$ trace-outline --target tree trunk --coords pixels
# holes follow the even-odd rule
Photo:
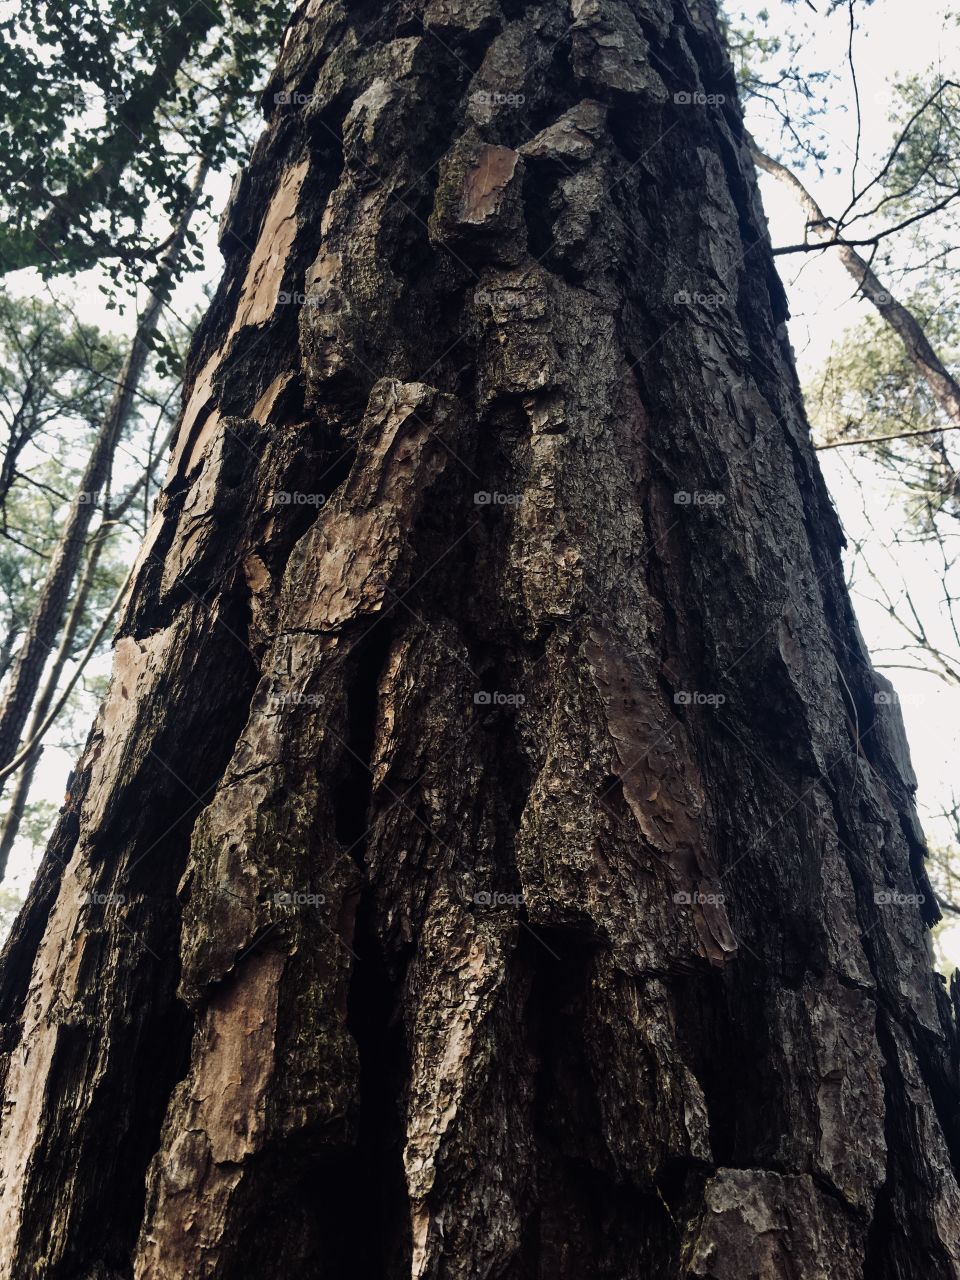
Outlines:
[[[36,698],[26,736],[28,742],[39,739],[56,695],[62,674],[72,654],[79,630],[83,622],[90,593],[93,586],[100,557],[105,545],[104,529],[100,528],[95,534],[58,646],[45,681]],[[0,825],[0,884],[5,877],[9,858],[17,839],[28,801],[36,769],[44,749],[39,744],[18,771],[8,808]]]
[[[194,345],[180,436],[119,632],[111,689],[78,768],[75,790],[4,954],[0,998],[6,1067],[0,1206],[1,1276],[208,1280],[765,1278],[927,1280],[960,1276],[956,1039],[953,1007],[929,960],[930,892],[899,713],[888,684],[869,667],[842,580],[840,530],[813,455],[788,346],[776,335],[785,315],[731,77],[711,8],[617,2],[339,4],[298,8],[269,91],[270,121],[224,219],[225,280]]]

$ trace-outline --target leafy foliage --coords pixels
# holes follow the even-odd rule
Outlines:
[[[101,418],[111,395],[122,356],[117,342],[104,336],[94,326],[74,321],[58,305],[35,298],[18,298],[0,291],[0,428],[4,434],[0,442],[0,505],[20,473],[18,469],[25,450],[49,449],[48,433],[52,424],[65,418],[88,427]]]
[[[0,891],[0,936],[6,936],[10,929],[22,904],[23,900],[19,893],[14,888],[2,887]]]
[[[288,6],[273,0],[83,0],[69,7],[49,0],[21,0],[0,26],[0,272],[35,265],[46,273],[74,271],[105,259],[136,272],[157,255],[157,245],[146,224],[159,211],[174,223],[188,201],[190,159],[206,154],[218,168],[238,155],[243,142],[238,124],[256,108],[254,85],[277,46]]]
[[[820,373],[807,384],[807,404],[819,438],[825,442],[867,438],[871,451],[904,489],[909,516],[919,530],[929,529],[940,513],[960,519],[960,494],[956,464],[957,441],[944,430],[948,425],[923,379],[918,378],[899,338],[879,317],[870,316],[836,343]],[[921,319],[925,332],[950,371],[960,377],[960,315],[930,295],[916,295],[907,300],[911,311]]]

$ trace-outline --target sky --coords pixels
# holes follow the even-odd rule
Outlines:
[[[943,0],[876,0],[868,7],[859,4],[854,50],[862,113],[859,169],[861,183],[872,175],[889,142],[891,131],[887,115],[894,80],[937,64],[959,79],[958,27],[947,18]],[[730,5],[729,12],[772,34],[792,32],[802,40],[801,64],[812,70],[831,69],[837,78],[822,90],[827,113],[818,121],[829,151],[822,175],[808,166],[802,177],[827,213],[845,208],[850,195],[850,168],[857,137],[851,81],[846,69],[849,30],[845,8],[826,16],[827,0],[813,0],[819,13],[803,2],[791,5],[773,0],[766,25],[757,18],[763,6],[754,3]],[[839,449],[821,453],[821,466],[851,544],[870,535],[875,563],[894,583],[906,577],[917,596],[931,611],[939,583],[926,553],[900,547],[894,557],[881,544],[891,544],[903,520],[902,505],[889,478],[857,450]],[[932,816],[950,796],[960,749],[960,692],[928,674],[888,670],[898,691],[919,784],[918,801],[929,838],[945,842],[949,831]],[[851,279],[831,254],[782,255],[777,262],[787,288],[791,311],[790,336],[802,375],[812,375],[822,364],[836,339],[871,312],[870,305],[855,296]],[[203,286],[217,283],[221,263],[215,244],[215,219],[229,191],[229,173],[212,178],[213,216],[204,228],[205,271],[181,288],[171,303],[173,311],[185,315],[203,302]],[[760,186],[774,245],[803,241],[803,218],[792,196],[773,179],[761,174]],[[852,586],[861,627],[878,664],[901,643],[901,634],[884,609],[869,601],[855,572]],[[33,796],[60,804],[73,754],[49,745],[38,769]],[[133,315],[105,316],[95,274],[89,272],[72,290],[79,309],[88,316],[129,331]],[[11,860],[7,883],[22,893],[35,865],[32,851],[21,844]],[[748,127],[768,150],[776,145],[768,111],[748,106]],[[941,933],[940,948],[950,963],[960,964],[960,924]],[[22,272],[17,287],[28,290],[32,283]]]

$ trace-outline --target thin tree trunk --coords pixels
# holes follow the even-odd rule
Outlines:
[[[807,219],[807,230],[814,239],[826,245],[835,246],[840,260],[866,299],[872,303],[883,319],[901,340],[908,357],[936,403],[954,426],[960,426],[960,386],[947,369],[929,342],[922,325],[913,313],[896,299],[872,270],[864,258],[851,246],[845,243],[813,197],[795,173],[765,153],[751,141],[751,152],[757,165],[783,183],[796,197]]]
[[[200,199],[209,168],[209,162],[203,159],[197,168],[188,205],[176,229],[173,241],[159,268],[104,419],[99,428],[74,499],[53,552],[43,585],[11,670],[0,711],[0,770],[14,758],[46,665],[61,628],[70,593],[81,559],[93,516],[110,473],[117,444],[130,418],[148,357],[150,340],[156,330],[168,287],[175,276],[186,241],[190,221]],[[0,790],[3,786],[3,776],[0,772]]]
[[[47,731],[63,711],[83,672],[106,635],[110,625],[125,599],[130,582],[128,578],[123,583],[101,619],[86,648],[74,664],[74,670],[56,702],[38,727],[34,738],[24,743],[17,755],[0,773],[0,779],[12,776],[27,762],[38,747]]]
[[[74,644],[85,614],[87,603],[105,541],[98,533],[93,541],[59,644],[44,685],[35,702],[26,736],[28,741],[36,739],[52,706],[63,671],[73,651]],[[16,841],[27,804],[36,769],[42,754],[42,746],[38,746],[17,774],[15,786],[0,832],[0,883],[4,879],[10,854]]]
[[[6,1099],[0,1131],[0,1276],[155,1280],[648,1279],[954,1280],[960,1273],[956,1030],[951,1000],[930,967],[928,925],[934,917],[899,710],[864,653],[842,578],[840,531],[816,463],[788,347],[776,336],[785,314],[730,72],[712,9],[552,0],[536,7],[436,0],[393,8],[333,3],[297,9],[267,98],[271,121],[235,191],[224,229],[225,280],[193,347],[180,435],[119,632],[111,689],[77,770],[76,788],[3,956],[0,984]]]
[[[16,641],[19,633],[14,623],[0,642],[0,681],[4,678],[11,665]]]

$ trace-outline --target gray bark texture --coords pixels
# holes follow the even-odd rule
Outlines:
[[[713,9],[676,0],[437,0],[381,5],[311,0],[294,13],[266,99],[269,121],[224,215],[225,280],[193,346],[179,442],[119,627],[113,680],[33,891],[3,954],[0,990],[5,1099],[0,1136],[0,1276],[68,1280],[482,1280],[946,1280],[960,1276],[955,1004],[929,962],[928,926],[936,918],[896,697],[866,657],[843,583],[840,530],[811,447],[750,154]]]

